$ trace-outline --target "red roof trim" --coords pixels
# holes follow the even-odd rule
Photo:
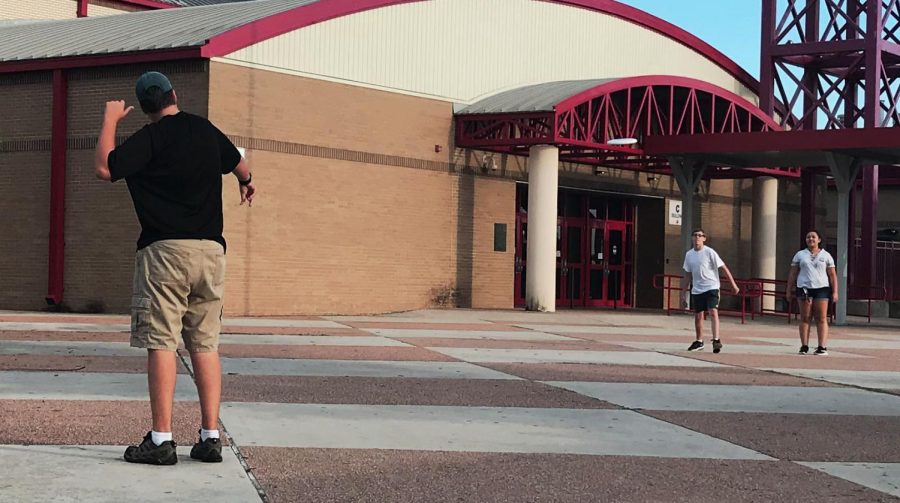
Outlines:
[[[416,2],[426,0],[321,0],[315,3],[299,7],[244,25],[212,38],[202,52],[204,57],[222,56],[279,35],[317,23],[373,9]],[[656,32],[686,46],[712,61],[754,92],[759,91],[759,82],[735,62],[707,43],[686,31],[670,23],[638,9],[612,0],[541,0],[546,2],[572,6],[606,14],[628,21]]]
[[[0,63],[0,73],[8,73],[47,70],[127,64],[197,58],[201,57],[199,47],[191,48],[118,54],[82,56],[33,60],[4,62]]]
[[[149,9],[160,9],[179,8],[179,5],[170,4],[158,1],[150,0],[111,0],[115,3],[119,3]]]

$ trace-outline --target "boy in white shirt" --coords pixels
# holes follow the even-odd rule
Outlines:
[[[712,248],[705,246],[706,235],[703,229],[697,228],[692,233],[693,248],[686,253],[683,268],[685,272],[683,283],[682,298],[682,305],[687,308],[687,293],[691,293],[691,300],[690,304],[695,313],[695,332],[696,338],[687,351],[696,351],[704,349],[703,336],[703,313],[708,312],[712,320],[713,352],[720,353],[722,345],[719,335],[719,327],[718,308],[720,292],[719,268],[723,271],[730,283],[734,293],[738,294],[740,290],[735,282],[731,273],[724,262]]]

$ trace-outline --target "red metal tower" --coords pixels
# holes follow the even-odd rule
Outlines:
[[[762,25],[760,107],[768,114],[773,114],[777,101],[786,106],[781,118],[782,123],[794,129],[830,129],[892,127],[900,124],[898,112],[900,61],[900,0],[762,0]],[[863,170],[862,247],[855,278],[858,285],[871,285],[874,274],[875,243],[877,230],[878,166],[865,166]],[[802,177],[801,232],[813,227],[815,220],[815,174],[807,170]]]
[[[900,0],[762,0],[762,49],[760,71],[760,108],[769,115],[775,111],[776,100],[784,104],[787,113],[781,116],[782,123],[794,129],[830,129],[892,127],[900,124],[898,110],[900,63]],[[856,273],[857,285],[871,285],[874,275],[878,196],[878,166],[865,166],[863,170],[862,248]],[[815,220],[815,196],[814,173],[807,172],[802,176],[801,232],[812,227]]]

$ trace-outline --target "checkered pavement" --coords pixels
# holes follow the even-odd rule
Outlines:
[[[833,327],[829,356],[797,355],[796,326],[764,320],[743,325],[723,320],[723,353],[684,351],[693,338],[691,317],[627,312],[568,312],[549,314],[502,311],[441,310],[368,317],[226,318],[221,349],[224,379],[221,417],[229,447],[222,465],[195,463],[183,453],[176,467],[129,465],[121,457],[125,445],[138,442],[149,427],[144,351],[128,347],[127,317],[0,312],[0,497],[0,501],[143,501],[203,499],[240,502],[267,501],[900,501],[900,331],[863,326]],[[187,355],[183,355],[177,383],[174,436],[179,445],[191,445],[200,421]]]

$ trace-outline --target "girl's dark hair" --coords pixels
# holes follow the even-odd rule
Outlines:
[[[140,100],[140,105],[143,112],[149,114],[156,113],[169,106],[177,103],[172,89],[164,93],[159,87],[153,86],[148,88],[145,94],[145,99]]]

